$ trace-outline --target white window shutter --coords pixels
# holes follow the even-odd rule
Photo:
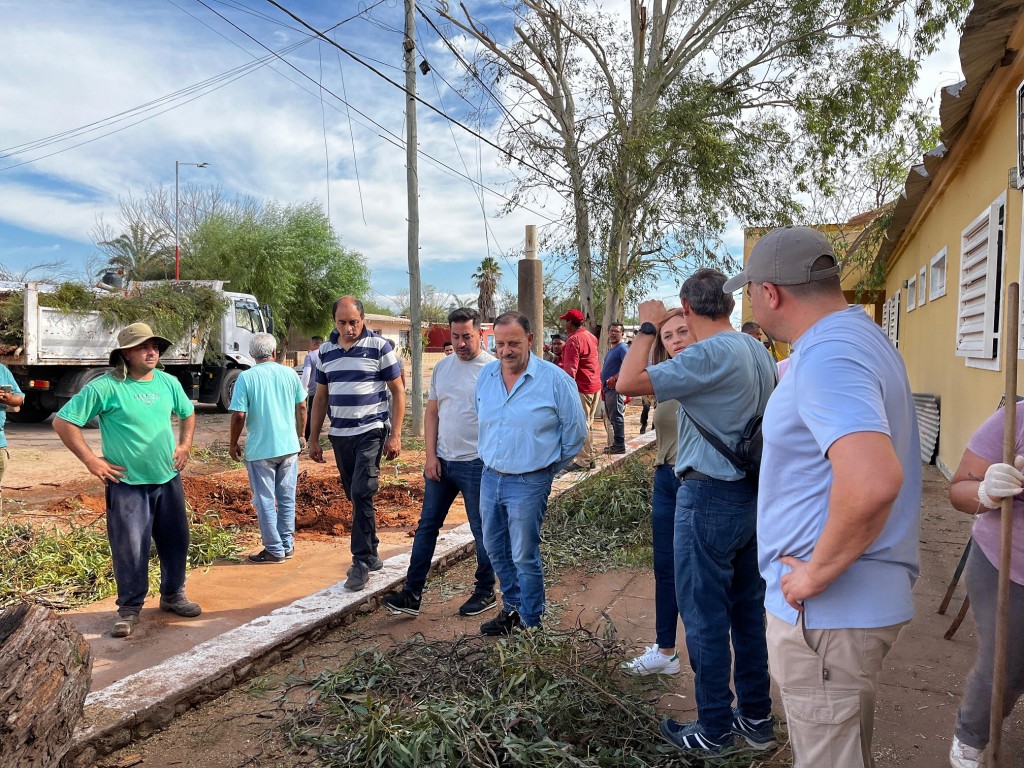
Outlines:
[[[958,310],[956,356],[987,359],[993,358],[994,318],[995,304],[994,297],[997,279],[994,247],[998,241],[998,219],[990,209],[976,219],[961,234],[961,257],[959,277],[960,293]]]

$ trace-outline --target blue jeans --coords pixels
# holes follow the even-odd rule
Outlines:
[[[758,569],[756,541],[756,486],[746,481],[730,482],[707,478],[686,480],[680,487],[677,498],[675,523],[675,568],[677,601],[686,632],[686,647],[695,677],[695,694],[699,721],[708,737],[718,740],[730,732],[733,695],[730,685],[730,675],[735,682],[737,704],[744,716],[757,719],[769,716],[771,706],[764,610],[765,586]],[[729,645],[735,649],[735,670]]]
[[[295,500],[298,469],[298,454],[290,454],[285,456],[245,462],[253,495],[253,504],[257,512],[263,547],[272,555],[282,557],[294,548],[295,510]]]
[[[148,570],[151,541],[155,544],[160,564],[160,593],[164,597],[173,599],[184,591],[190,536],[181,476],[177,474],[169,481],[162,484],[129,485],[123,482],[106,484],[107,533],[117,588],[117,607],[124,613],[140,613],[149,588]]]
[[[494,591],[495,575],[484,542],[480,511],[480,492],[483,463],[480,459],[465,461],[449,461],[439,458],[441,469],[441,480],[434,480],[425,477],[423,505],[411,552],[406,584],[406,590],[418,596],[422,593],[439,533],[453,502],[458,494],[462,494],[470,527],[476,543],[477,564],[475,594],[491,595]]]
[[[655,581],[655,595],[656,641],[660,648],[675,648],[677,628],[679,620],[675,585],[674,552],[675,509],[677,495],[680,483],[671,464],[662,464],[657,467],[654,476],[652,503],[653,564]]]
[[[553,468],[546,468],[533,472],[516,475],[503,475],[485,466],[481,481],[481,500],[480,507],[486,550],[500,582],[503,596],[504,611],[518,610],[524,626],[538,626],[545,607],[543,572],[540,550],[540,533],[554,474]]]

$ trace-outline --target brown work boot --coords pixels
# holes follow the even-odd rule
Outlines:
[[[161,610],[169,611],[181,616],[190,618],[199,616],[202,610],[199,604],[188,600],[184,593],[180,593],[169,597],[161,596],[160,603]]]
[[[119,638],[125,638],[129,637],[140,620],[140,613],[129,611],[119,612],[119,619],[112,627],[110,633],[112,637]]]

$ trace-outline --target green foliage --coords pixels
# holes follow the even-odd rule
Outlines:
[[[323,672],[313,683],[317,694],[287,727],[287,737],[296,751],[315,749],[319,765],[341,768],[483,768],[507,766],[641,768],[654,765],[676,768],[697,764],[716,767],[752,765],[752,754],[735,754],[699,762],[656,738],[657,715],[646,694],[653,685],[644,679],[626,676],[617,669],[628,649],[579,629],[569,632],[527,631],[496,642],[480,636],[432,642],[417,638],[386,651],[365,650],[337,671]]]
[[[197,332],[199,336],[218,328],[227,304],[225,297],[218,292],[206,286],[169,282],[163,282],[133,287],[129,295],[92,292],[80,283],[61,283],[54,292],[39,292],[38,299],[40,306],[58,309],[66,313],[98,312],[108,328],[117,329],[135,322],[147,322],[154,332],[175,342]],[[21,290],[5,295],[0,302],[0,342],[17,346],[23,343],[23,313],[24,295]]]
[[[174,256],[173,237],[170,232],[157,226],[148,226],[144,223],[138,221],[130,223],[126,232],[112,239],[100,241],[97,245],[108,260],[102,271],[110,269],[120,272],[127,280],[143,280],[166,279],[174,276]]]
[[[550,506],[544,521],[542,553],[546,570],[560,570],[583,567],[604,570],[617,566],[647,564],[652,560],[652,533],[650,524],[653,472],[649,456],[632,455],[615,469],[597,474],[560,496]]]
[[[32,602],[59,609],[73,608],[99,600],[116,592],[107,536],[101,521],[88,525],[76,525],[66,529],[45,529],[27,524],[4,521],[0,523],[0,608],[20,602]],[[194,517],[190,527],[191,538],[188,559],[189,568],[202,567],[219,560],[232,559],[241,550],[235,541],[236,531],[221,527],[214,515],[201,518]],[[151,558],[149,571],[150,593],[159,594],[159,567],[154,550]]]
[[[182,275],[189,278],[228,280],[232,290],[254,294],[261,303],[270,303],[282,327],[296,329],[303,333],[323,333],[331,327],[330,308],[335,299],[344,294],[363,296],[369,292],[369,272],[363,256],[342,246],[327,216],[318,203],[311,203],[285,206],[273,202],[265,207],[251,206],[216,213],[200,223],[192,234],[192,251],[182,265]]]

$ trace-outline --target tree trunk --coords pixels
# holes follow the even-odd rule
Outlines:
[[[81,715],[91,679],[92,658],[90,646],[73,626],[43,606],[22,605],[0,612],[0,766],[49,768],[57,766],[69,747],[74,727]]]

